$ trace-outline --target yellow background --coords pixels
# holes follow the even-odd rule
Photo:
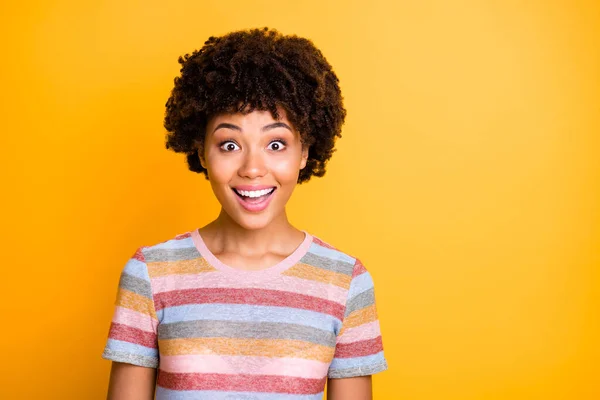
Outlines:
[[[7,399],[105,399],[110,362],[100,359],[111,319],[119,272],[138,246],[154,244],[204,224],[216,217],[219,207],[204,177],[188,171],[182,155],[165,150],[162,122],[165,103],[179,69],[177,57],[198,48],[208,37],[243,28],[268,26],[311,38],[332,64],[340,79],[349,117],[325,177],[299,186],[287,209],[293,223],[363,260],[374,279],[388,371],[374,376],[375,399],[600,399],[600,274],[600,4],[596,1],[327,1],[115,1],[2,1],[0,26],[2,41],[2,128],[3,236],[1,397]]]

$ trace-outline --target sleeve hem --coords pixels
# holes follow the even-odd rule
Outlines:
[[[139,366],[154,368],[158,368],[159,360],[155,357],[143,356],[109,349],[105,349],[101,357],[105,359],[117,362],[127,363]]]
[[[328,378],[346,378],[358,376],[363,376],[370,375],[387,370],[388,366],[386,360],[383,361],[376,364],[355,367],[343,369],[331,370],[328,373]]]

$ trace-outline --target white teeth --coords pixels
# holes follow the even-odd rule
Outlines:
[[[274,188],[270,188],[268,189],[261,190],[255,191],[249,191],[239,190],[235,189],[237,193],[238,193],[243,196],[248,197],[258,197],[263,196],[270,193],[274,190]]]

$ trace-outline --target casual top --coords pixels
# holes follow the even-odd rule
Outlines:
[[[388,368],[384,355],[372,277],[359,260],[344,253],[305,231],[305,239],[295,251],[275,266],[255,271],[233,268],[221,262],[209,250],[197,229],[156,245],[140,247],[124,266],[120,276],[114,312],[102,358],[157,369],[156,399],[175,399],[314,400],[323,398],[327,378],[342,378],[375,374]]]

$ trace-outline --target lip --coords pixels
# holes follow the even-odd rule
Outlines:
[[[262,211],[267,208],[277,189],[276,187],[268,196],[268,197],[259,203],[248,203],[237,194],[233,188],[232,189],[234,195],[237,199],[241,206],[246,210],[250,212],[258,212]],[[258,186],[254,186],[255,189],[244,189],[244,188],[248,188],[253,186],[239,186],[234,189],[245,190],[260,190],[268,188],[272,188],[274,186],[261,186],[259,187],[263,189],[256,189]]]
[[[275,187],[276,186],[270,185],[238,185],[240,186],[235,186],[232,188],[239,190],[249,191],[253,191],[267,189]]]

